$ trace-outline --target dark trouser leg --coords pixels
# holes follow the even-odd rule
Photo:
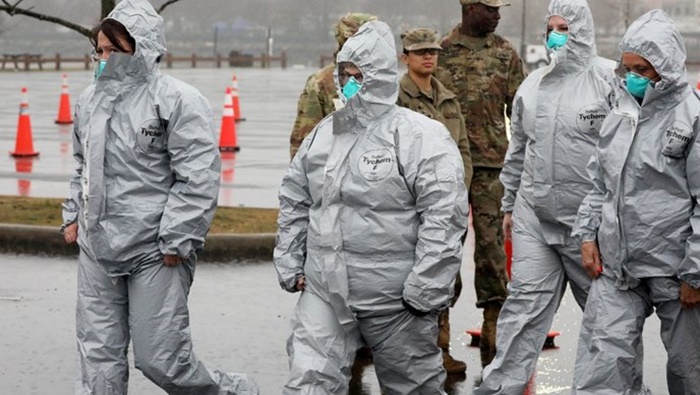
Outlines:
[[[496,354],[495,337],[496,323],[500,309],[507,296],[507,280],[502,231],[502,214],[500,210],[500,200],[503,195],[503,189],[498,177],[500,170],[496,169],[475,168],[470,194],[470,201],[472,208],[472,216],[475,239],[475,251],[474,255],[475,269],[475,288],[477,296],[477,307],[484,308],[484,320],[480,345],[482,367],[488,365]]]

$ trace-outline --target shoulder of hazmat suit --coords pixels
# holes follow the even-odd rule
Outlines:
[[[460,103],[469,138],[473,167],[501,168],[508,145],[504,111],[510,117],[512,101],[518,87],[525,77],[522,63],[516,51],[508,41],[497,35],[492,33],[487,36],[485,47],[474,51],[469,45],[465,37],[461,35],[458,26],[441,40],[442,51],[438,60],[440,66],[436,75],[447,89],[455,93]]]
[[[575,221],[579,205],[591,188],[591,182],[585,170],[586,165],[594,152],[602,123],[614,103],[615,80],[614,62],[596,56],[593,20],[588,5],[581,0],[557,0],[550,3],[549,15],[558,15],[566,19],[569,26],[568,41],[564,46],[550,53],[551,62],[548,66],[536,70],[525,79],[515,95],[511,120],[511,138],[500,179],[505,188],[501,211],[512,212],[516,205],[516,195],[520,202],[520,219],[529,223],[525,227],[536,226],[541,227],[546,240],[553,244],[564,244]]]
[[[636,287],[640,278],[680,276],[682,280],[696,288],[700,287],[700,209],[697,203],[700,196],[700,142],[697,138],[700,131],[700,104],[688,84],[685,68],[686,54],[683,39],[670,18],[660,10],[654,10],[644,15],[632,24],[620,43],[620,53],[632,52],[648,60],[662,78],[659,82],[649,85],[641,103],[630,94],[623,83],[619,87],[617,103],[603,124],[597,149],[589,165],[589,171],[595,186],[580,206],[575,234],[582,240],[598,240],[605,272],[613,277],[618,287]],[[621,63],[617,73],[623,78],[625,71]]]
[[[64,214],[69,220],[79,207],[79,243],[82,249],[98,262],[110,266],[110,273],[128,273],[140,262],[152,261],[162,254],[176,254],[184,258],[193,256],[202,248],[213,217],[219,186],[220,160],[212,123],[212,112],[208,102],[195,88],[161,73],[158,68],[158,62],[166,52],[162,18],[151,8],[133,1],[115,9],[109,17],[122,23],[136,41],[135,55],[111,54],[103,73],[81,95],[77,103],[74,133],[74,147],[78,167],[71,183],[71,197],[64,207]]]
[[[348,41],[339,54],[338,62],[352,61],[362,72],[364,79],[360,92],[346,103],[345,107],[322,121],[302,145],[281,185],[279,227],[274,259],[282,288],[293,292],[297,277],[306,275],[307,289],[334,304],[341,320],[353,320],[353,316],[402,309],[402,298],[418,309],[424,311],[441,309],[448,306],[455,276],[461,264],[461,238],[467,223],[467,198],[462,161],[456,145],[443,125],[411,111],[397,108],[398,82],[397,62],[392,34],[382,22],[370,22]]]
[[[319,70],[313,74],[307,79],[306,84],[299,98],[298,103],[297,115],[291,135],[290,140],[290,158],[294,157],[304,139],[323,118],[335,111],[335,102],[338,98],[338,94],[336,88],[333,77],[333,72],[335,68],[335,62]]]
[[[435,102],[422,93],[416,84],[411,79],[407,72],[401,79],[400,84],[399,95],[397,103],[399,106],[407,108],[440,122],[447,128],[458,147],[464,164],[465,184],[468,188],[471,182],[472,170],[469,142],[463,117],[461,113],[461,107],[454,93],[448,90],[435,78],[431,76],[431,81],[436,94],[437,99]]]

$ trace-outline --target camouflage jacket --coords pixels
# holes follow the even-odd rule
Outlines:
[[[426,96],[406,73],[401,79],[397,105],[407,108],[440,122],[445,125],[459,149],[464,164],[465,184],[469,188],[472,176],[472,167],[469,144],[466,128],[460,105],[455,95],[444,87],[436,78],[432,77],[432,85],[436,95],[436,99]]]
[[[333,76],[335,64],[331,64],[314,73],[308,78],[304,89],[299,99],[297,115],[291,135],[290,140],[290,158],[293,158],[305,137],[309,134],[320,121],[336,109],[333,99],[338,99],[338,95]]]
[[[442,39],[437,78],[450,90],[456,94],[461,106],[469,137],[472,163],[474,167],[501,168],[508,146],[504,110],[509,118],[512,102],[518,87],[524,79],[525,75],[521,61],[516,51],[508,41],[495,34],[489,34],[486,38],[486,46],[475,51],[471,48],[465,36],[460,33],[460,25]]]

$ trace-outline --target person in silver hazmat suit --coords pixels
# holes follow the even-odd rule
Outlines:
[[[621,56],[617,72],[624,80],[619,87],[615,105],[601,127],[599,142],[588,168],[594,187],[584,200],[579,210],[574,235],[581,243],[583,266],[593,279],[580,330],[572,394],[637,394],[646,392],[640,367],[642,335],[645,319],[654,312],[661,321],[660,336],[668,355],[667,374],[668,393],[674,395],[700,394],[700,226],[700,139],[700,103],[689,85],[685,67],[686,51],[682,36],[670,18],[662,10],[651,10],[632,23],[619,44]]]
[[[511,140],[500,179],[506,192],[501,204],[504,212],[504,237],[512,238],[513,248],[512,278],[508,285],[509,295],[500,313],[497,326],[496,357],[483,371],[483,380],[475,394],[522,394],[535,370],[540,352],[568,284],[576,301],[584,309],[591,280],[581,265],[579,245],[570,237],[580,203],[593,186],[586,172],[586,166],[595,149],[601,124],[613,105],[614,91],[614,61],[597,57],[592,14],[586,0],[551,0],[544,26],[544,38],[551,60],[548,66],[535,70],[523,82],[516,93],[511,121]]]
[[[257,385],[245,375],[229,374],[207,369],[192,351],[187,300],[193,279],[197,254],[202,248],[214,214],[219,188],[220,162],[209,103],[196,89],[160,72],[157,63],[166,54],[163,20],[146,0],[122,0],[96,28],[91,41],[95,48],[95,80],[79,97],[76,108],[73,142],[76,171],[70,182],[71,197],[64,203],[62,228],[66,242],[80,246],[76,319],[79,366],[76,394],[127,394],[129,368],[127,353],[129,342],[133,343],[134,366],[168,394],[258,394]]]
[[[292,334],[288,341],[290,375],[283,394],[342,394],[347,392],[351,365],[358,347],[366,343],[371,349],[380,386],[385,394],[442,394],[446,374],[442,366],[442,354],[436,343],[438,312],[448,307],[462,256],[461,238],[466,231],[468,202],[460,153],[446,128],[438,122],[396,105],[399,83],[395,39],[389,27],[383,22],[373,21],[365,24],[345,44],[337,57],[336,83],[346,106],[326,117],[304,141],[292,162],[280,188],[279,229],[274,261],[282,288],[290,292],[302,291],[292,318]]]

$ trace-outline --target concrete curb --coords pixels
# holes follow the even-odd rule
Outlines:
[[[73,256],[78,256],[78,248],[76,244],[70,245],[65,244],[62,236],[56,227],[4,224],[0,224],[0,252],[13,253]],[[200,255],[199,260],[203,262],[218,262],[233,263],[243,260],[272,260],[276,234],[209,234],[206,239],[205,249]]]

